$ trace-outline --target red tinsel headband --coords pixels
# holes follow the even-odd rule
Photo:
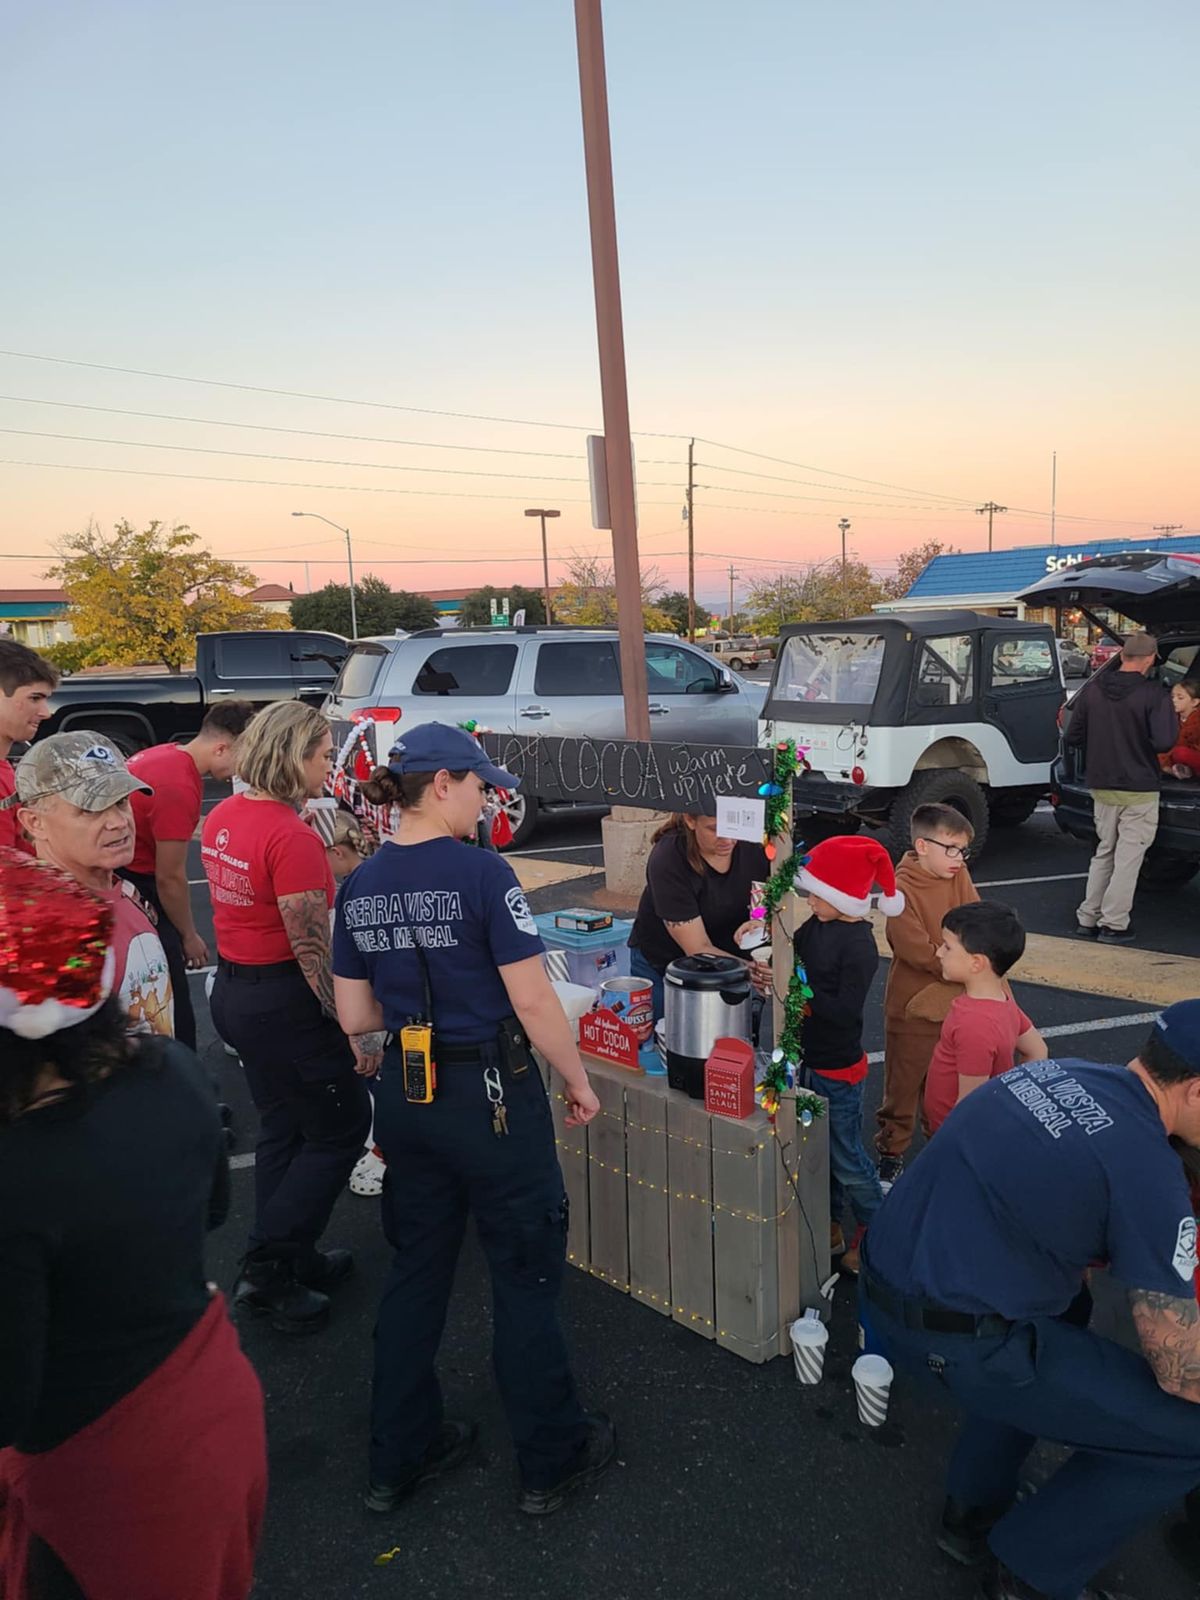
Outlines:
[[[97,1011],[112,990],[114,964],[110,944],[113,919],[111,909],[105,901],[57,869],[37,861],[20,850],[0,849],[0,1026],[28,1039],[39,1039],[80,1023]]]

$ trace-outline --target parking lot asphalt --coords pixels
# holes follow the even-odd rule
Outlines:
[[[785,1359],[753,1367],[592,1278],[569,1270],[562,1303],[579,1381],[588,1403],[611,1412],[621,1434],[620,1464],[588,1496],[545,1524],[530,1524],[513,1510],[513,1461],[490,1373],[488,1288],[482,1258],[472,1238],[462,1256],[440,1364],[450,1409],[480,1419],[485,1446],[479,1459],[387,1518],[370,1518],[358,1505],[365,1460],[373,1310],[388,1262],[375,1202],[346,1195],[336,1210],[326,1241],[355,1249],[358,1272],[340,1293],[331,1327],[312,1339],[292,1342],[257,1323],[243,1327],[242,1340],[265,1385],[271,1446],[271,1497],[255,1595],[266,1600],[333,1600],[362,1595],[418,1595],[437,1600],[473,1593],[499,1600],[712,1600],[758,1592],[839,1600],[968,1600],[974,1579],[939,1556],[931,1539],[955,1417],[896,1381],[888,1426],[876,1436],[858,1424],[848,1370],[857,1351],[853,1287],[838,1286],[824,1383],[802,1389]],[[1023,828],[997,835],[975,872],[982,889],[1004,894],[1036,931],[1063,933],[1086,869],[1086,851],[1060,837],[1050,817],[1039,815]],[[1114,1063],[1130,1059],[1147,1031],[1147,1004],[1017,982],[1016,997],[1060,1053]],[[212,1276],[231,1284],[251,1212],[254,1115],[238,1065],[215,1040],[196,974],[201,1049],[236,1114],[233,1214],[211,1243]],[[1125,1550],[1108,1578],[1135,1596],[1182,1600],[1196,1594],[1197,1577],[1176,1565],[1153,1527]],[[1160,949],[1200,955],[1199,889],[1194,885],[1158,903],[1140,895],[1135,920]],[[550,819],[531,845],[551,859],[598,862],[598,820],[576,816]],[[584,898],[602,880],[583,878],[540,890],[532,898],[538,910]],[[882,1049],[882,972],[870,1000],[865,1043],[874,1056]],[[880,1095],[882,1067],[874,1060],[867,1086],[868,1130]],[[210,930],[205,892],[194,890],[202,931]],[[1035,1465],[1049,1471],[1054,1453],[1043,1449]],[[376,1555],[395,1550],[388,1565],[375,1566]]]

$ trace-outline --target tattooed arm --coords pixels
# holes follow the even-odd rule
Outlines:
[[[1159,1385],[1166,1393],[1200,1404],[1200,1306],[1194,1296],[1176,1297],[1159,1292],[1132,1289],[1129,1294],[1132,1313],[1143,1352],[1153,1371]]]
[[[336,1015],[331,966],[331,941],[328,903],[324,889],[279,896],[277,904],[292,950],[302,972],[325,1012],[331,1016]]]

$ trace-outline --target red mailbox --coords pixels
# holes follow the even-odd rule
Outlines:
[[[753,1048],[749,1041],[727,1036],[716,1041],[705,1063],[705,1107],[707,1112],[736,1119],[748,1118],[755,1111],[755,1061]]]

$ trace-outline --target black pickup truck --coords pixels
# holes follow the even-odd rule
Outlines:
[[[286,631],[236,631],[197,635],[194,673],[75,674],[64,678],[51,699],[52,716],[41,727],[39,737],[80,727],[103,733],[128,754],[153,744],[183,741],[194,737],[209,706],[222,698],[246,698],[259,707],[275,700],[297,698],[318,707],[332,686],[350,646],[347,640],[331,633]]]

